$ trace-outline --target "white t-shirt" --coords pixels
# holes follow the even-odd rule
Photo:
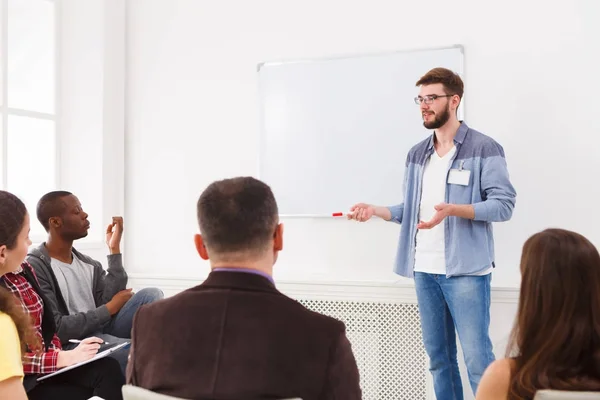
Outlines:
[[[422,186],[422,192],[419,213],[419,220],[426,222],[431,220],[436,212],[435,206],[446,201],[445,195],[446,193],[447,177],[451,162],[456,152],[456,147],[453,146],[451,150],[441,158],[435,150],[424,167]],[[413,271],[434,274],[446,275],[445,244],[445,224],[443,222],[430,229],[418,230],[416,238],[415,266]],[[490,265],[487,269],[472,275],[485,275],[491,272],[493,268]]]
[[[422,185],[422,192],[419,213],[419,220],[427,222],[432,219],[436,211],[434,207],[439,204],[445,202],[446,184],[447,176],[451,161],[456,151],[456,147],[453,146],[451,150],[441,158],[435,150],[424,166]],[[416,242],[415,263],[414,271],[435,274],[446,274],[445,245],[445,225],[443,222],[430,229],[417,230]]]

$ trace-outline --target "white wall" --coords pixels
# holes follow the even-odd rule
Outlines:
[[[465,45],[466,120],[469,125],[496,138],[505,148],[511,176],[519,194],[513,221],[496,225],[497,270],[492,283],[496,287],[519,287],[518,263],[522,244],[529,235],[545,227],[556,226],[580,231],[600,246],[600,217],[595,211],[600,192],[596,183],[600,159],[594,156],[600,143],[596,114],[600,106],[600,48],[597,44],[600,3],[593,0],[550,2],[538,0],[511,0],[493,4],[476,0],[432,0],[427,2],[312,0],[300,2],[262,1],[129,0],[127,4],[126,137],[126,263],[133,276],[156,278],[145,282],[182,278],[202,279],[209,267],[195,253],[191,236],[196,232],[195,203],[202,190],[213,180],[239,175],[256,175],[258,153],[257,64],[266,61],[314,58],[459,44]],[[378,221],[358,225],[339,220],[286,220],[286,246],[276,269],[277,281],[392,282],[408,283],[391,273],[399,227]],[[500,357],[515,312],[514,290],[507,301],[494,302],[492,309],[492,337]],[[399,164],[406,155],[398,154]],[[378,151],[375,144],[367,151]]]
[[[504,146],[512,178],[519,194],[513,222],[496,225],[497,268],[494,287],[517,287],[519,283],[518,265],[521,246],[530,233],[552,225],[578,230],[600,245],[599,217],[595,213],[598,186],[594,183],[600,162],[592,153],[599,144],[595,114],[600,107],[597,42],[600,31],[595,22],[600,5],[592,0],[549,2],[512,0],[496,4],[472,0],[415,2],[379,1],[307,1],[301,2],[263,1],[129,0],[127,12],[126,236],[129,241],[126,257],[130,271],[165,276],[203,276],[209,267],[196,256],[191,239],[196,230],[195,203],[202,189],[211,181],[233,175],[256,175],[258,129],[256,64],[265,61],[379,52],[462,43],[466,49],[466,120],[469,125],[496,138]],[[399,227],[378,221],[360,225],[337,220],[286,220],[286,248],[276,269],[277,280],[338,281],[399,281],[391,272]],[[399,164],[406,155],[398,154]],[[513,228],[528,225],[528,230]]]
[[[112,215],[122,215],[124,211],[124,155],[124,97],[125,47],[125,5],[119,0],[61,0],[56,3],[58,18],[57,36],[59,63],[59,105],[58,114],[60,189],[70,191],[77,195],[89,217],[91,227],[88,237],[77,242],[75,247],[106,264],[107,247],[104,241],[104,231]]]
[[[96,17],[103,14],[102,2],[79,2],[68,0],[56,3],[59,13],[60,34],[58,42],[60,61],[60,108],[58,129],[59,135],[60,173],[60,188],[72,192],[79,197],[89,216],[91,227],[89,236],[86,240],[100,242],[102,233],[102,188],[99,184],[102,179],[102,151],[92,151],[92,149],[102,149],[102,134],[103,118],[102,111],[104,42],[103,41],[103,18]]]

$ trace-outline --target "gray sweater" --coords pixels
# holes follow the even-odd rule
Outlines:
[[[33,267],[38,278],[41,289],[50,304],[57,328],[57,334],[63,344],[67,343],[69,339],[82,339],[92,334],[99,332],[106,323],[110,321],[111,316],[106,306],[115,294],[126,288],[128,277],[123,267],[122,254],[108,255],[108,271],[104,270],[101,263],[79,252],[74,247],[73,252],[81,261],[94,267],[92,280],[93,296],[96,308],[70,315],[68,308],[54,273],[51,266],[51,259],[43,242],[41,245],[31,251],[26,259]]]

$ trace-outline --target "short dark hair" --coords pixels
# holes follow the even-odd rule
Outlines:
[[[261,181],[251,177],[238,177],[214,182],[203,191],[197,203],[197,215],[200,229],[205,245],[211,250],[218,254],[240,252],[259,252],[264,250],[273,239],[278,221],[278,208],[273,194],[269,186]]]
[[[0,246],[5,245],[9,249],[13,249],[16,245],[19,234],[23,228],[27,211],[26,207],[22,201],[16,196],[9,192],[0,190]]]
[[[416,82],[416,86],[429,85],[438,83],[442,84],[447,95],[457,95],[462,99],[464,91],[464,84],[460,76],[454,72],[445,68],[439,67],[437,68],[433,68],[424,75]]]
[[[37,204],[36,212],[37,218],[47,232],[49,231],[49,219],[53,217],[58,217],[63,216],[66,210],[66,206],[62,199],[67,196],[72,195],[72,193],[67,191],[52,191],[41,197]]]

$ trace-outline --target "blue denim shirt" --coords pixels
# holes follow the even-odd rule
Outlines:
[[[473,204],[475,215],[473,220],[456,217],[444,218],[445,240],[446,277],[478,273],[494,264],[494,247],[492,222],[506,221],[511,218],[516,200],[516,192],[510,181],[504,151],[501,145],[489,137],[469,127],[462,121],[454,140],[456,151],[450,168],[461,168],[471,171],[468,185],[446,184],[446,202],[452,204]],[[392,215],[391,221],[401,224],[399,240],[394,271],[401,276],[412,278],[414,274],[415,251],[424,166],[434,150],[434,134],[430,137],[414,146],[408,153],[404,180],[404,203],[388,207]]]

